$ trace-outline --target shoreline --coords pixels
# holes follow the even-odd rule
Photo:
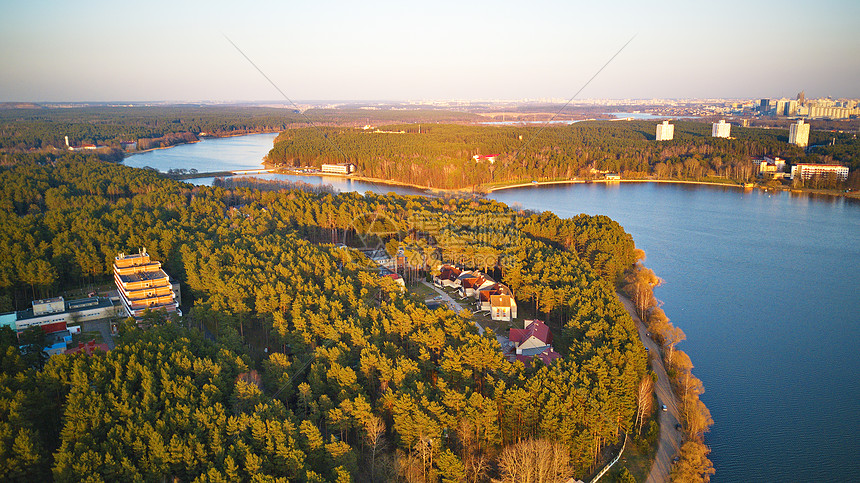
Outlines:
[[[364,182],[400,187],[406,187],[425,191],[428,196],[461,195],[488,194],[498,191],[536,186],[601,183],[605,184],[616,183],[648,183],[681,184],[724,187],[743,189],[753,189],[781,191],[787,191],[792,193],[860,200],[860,192],[835,192],[828,190],[805,188],[795,188],[780,186],[767,186],[756,184],[752,187],[737,183],[722,183],[706,181],[647,179],[622,179],[616,180],[596,179],[592,180],[576,179],[545,181],[517,182],[509,185],[495,186],[479,185],[455,189],[436,188],[400,181],[356,175],[345,175],[334,173],[311,173],[291,172],[283,168],[271,167],[264,160],[261,164],[261,169],[270,170],[271,173],[301,176],[325,176],[352,179]],[[164,147],[153,148],[123,154],[123,161],[133,155],[185,145],[195,144],[201,142],[206,138],[219,139],[261,134],[272,134],[279,135],[282,131],[263,131],[261,132],[239,133],[217,136],[209,135],[197,140]]]
[[[289,171],[282,168],[265,168],[272,169],[272,173],[277,174],[308,177],[313,176],[317,176],[322,178],[327,177],[331,177],[349,180],[353,180],[376,184],[401,187],[406,187],[424,191],[429,195],[434,195],[438,196],[447,192],[456,192],[459,190],[448,190],[435,188],[404,182],[393,180],[387,180],[383,179],[350,174],[350,175],[335,173],[328,173],[316,172],[310,173]]]
[[[589,180],[576,179],[572,180],[540,181],[494,187],[485,189],[487,193],[504,190],[533,186],[543,186],[565,184],[584,184],[601,183],[605,184],[620,183],[655,183],[678,184],[688,184],[727,187],[745,189],[752,189],[756,187],[746,187],[740,184],[735,184],[685,180],[667,180],[645,179],[632,179],[610,180],[603,179]]]
[[[123,152],[123,160],[134,155],[146,153],[159,150],[169,149],[180,146],[199,143],[208,138],[215,139],[223,139],[244,136],[262,134],[280,134],[281,131],[274,131],[272,132],[265,131],[261,132],[254,132],[223,135],[216,136],[214,135],[208,135],[200,137],[195,141],[184,142],[168,146],[151,148],[144,150],[139,150],[132,152]]]
[[[793,188],[780,186],[776,187],[756,184],[752,186],[745,186],[741,184],[733,184],[702,181],[680,180],[636,179],[607,180],[602,179],[596,180],[569,180],[541,181],[493,187],[483,189],[487,194],[497,191],[535,186],[542,186],[572,184],[580,184],[601,183],[605,184],[620,183],[648,183],[671,184],[683,184],[733,188],[745,190],[757,189],[767,191],[784,191],[790,193],[851,199],[856,200],[860,199],[860,192],[837,192],[826,190],[807,188]]]

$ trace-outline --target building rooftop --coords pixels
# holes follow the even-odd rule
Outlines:
[[[61,296],[57,297],[45,299],[37,300],[35,300],[31,303],[35,305],[61,302],[65,299]]]
[[[123,283],[129,283],[141,281],[156,280],[165,278],[169,278],[167,274],[160,268],[152,271],[144,271],[126,275],[117,275]]]
[[[114,306],[109,298],[95,297],[90,298],[82,299],[65,302],[65,310],[48,314],[34,314],[32,308],[30,308],[16,312],[16,320],[20,321],[48,315],[53,315],[64,314],[70,312],[74,312],[87,309],[96,308],[104,308]],[[95,300],[95,304],[91,303]]]

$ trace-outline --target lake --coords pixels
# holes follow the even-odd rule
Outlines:
[[[197,143],[179,145],[166,149],[159,149],[132,155],[124,160],[124,164],[138,168],[149,167],[165,172],[172,168],[196,169],[200,172],[211,172],[246,169],[262,169],[262,159],[272,147],[277,133],[266,133],[224,138],[204,138]]]
[[[860,295],[860,203],[843,199],[708,186],[646,183],[592,184],[529,187],[492,193],[495,200],[537,210],[549,210],[565,218],[582,213],[607,215],[620,223],[647,255],[646,265],[666,282],[654,291],[669,318],[688,335],[679,348],[689,354],[706,391],[702,396],[716,423],[706,438],[716,470],[712,482],[829,481],[855,481],[860,472],[858,434],[860,427]]]
[[[200,172],[212,172],[263,168],[262,159],[272,147],[277,134],[268,133],[224,138],[205,138],[198,143],[179,145],[171,148],[155,150],[130,156],[123,161],[125,165],[141,168],[150,167],[166,173],[169,169],[196,169]],[[268,173],[254,176],[259,178],[275,180],[300,181],[305,183],[330,185],[339,191],[364,193],[369,191],[379,194],[393,192],[404,195],[424,195],[426,190],[401,186],[372,183],[336,176],[308,175],[289,175]],[[213,176],[186,180],[196,185],[212,186]]]
[[[856,481],[860,470],[860,444],[857,436],[860,425],[860,290],[860,203],[845,199],[683,184],[630,183],[596,184],[536,186],[493,192],[492,199],[534,210],[550,210],[565,218],[582,213],[607,215],[620,223],[647,255],[646,265],[666,282],[655,291],[668,317],[687,334],[687,340],[679,345],[691,358],[707,392],[702,396],[716,423],[706,437],[717,472],[713,482],[830,481]],[[129,157],[125,163],[134,166],[148,165],[161,170],[205,166],[200,171],[254,168],[269,149],[274,135],[252,135],[239,138],[208,139],[203,142]],[[318,176],[288,176],[283,179],[335,185],[340,191],[416,193],[420,190]]]

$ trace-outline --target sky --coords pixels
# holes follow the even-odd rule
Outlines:
[[[860,4],[857,0],[692,2],[686,1],[466,1],[282,1],[251,3],[186,0],[134,2],[82,0],[78,1],[0,0],[0,102],[239,101],[282,100],[281,94],[226,40],[230,39],[292,100],[329,100],[570,99],[629,39],[634,38],[579,95],[577,99],[726,98],[794,97],[803,89],[808,97],[860,97]]]

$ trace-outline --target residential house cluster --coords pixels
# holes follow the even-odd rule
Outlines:
[[[487,275],[475,270],[463,270],[451,265],[441,265],[439,275],[434,277],[434,285],[456,289],[461,297],[466,298],[472,297],[475,301],[477,310],[490,313],[492,320],[510,322],[517,317],[517,304],[509,288],[503,284],[497,282]]]

